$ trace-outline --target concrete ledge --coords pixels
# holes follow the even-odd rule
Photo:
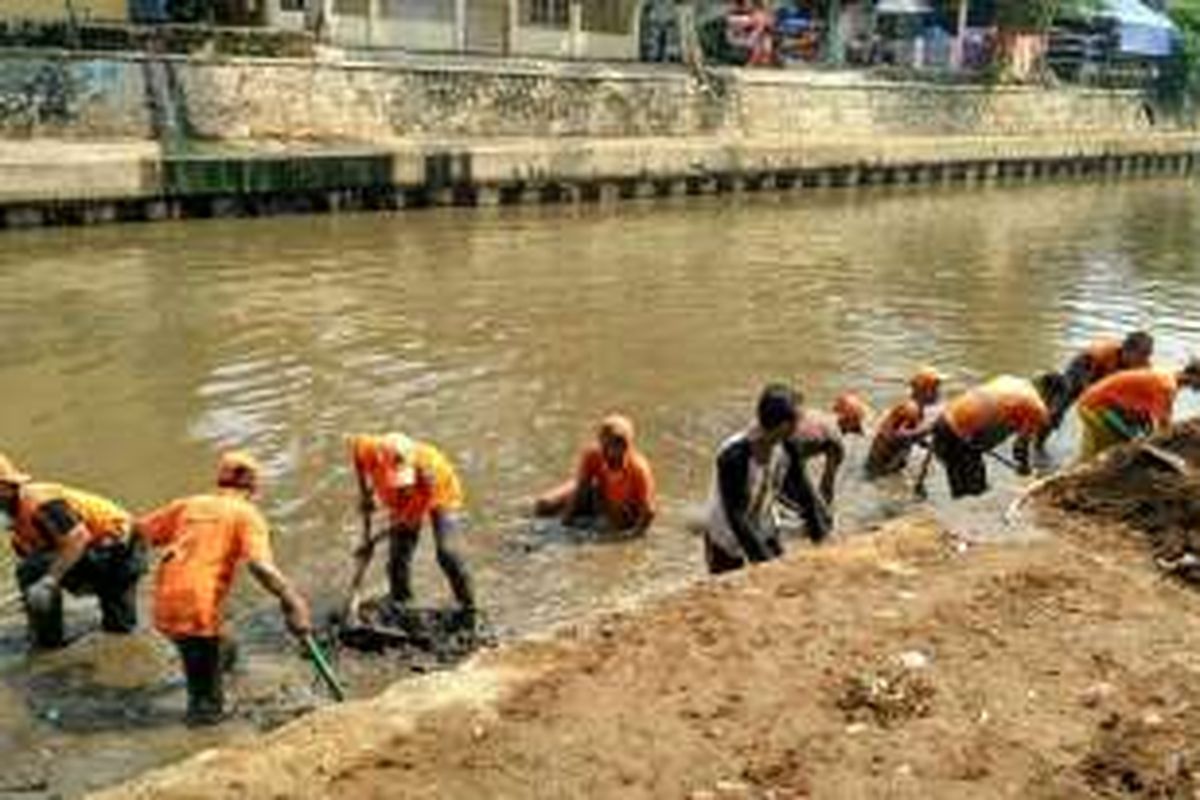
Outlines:
[[[1143,174],[1188,174],[1200,160],[1200,134],[1176,134],[1060,137],[925,137],[794,141],[704,138],[462,140],[455,142],[409,141],[382,148],[307,148],[236,144],[203,152],[163,155],[154,143],[9,142],[0,144],[0,226],[10,228],[188,217],[239,216],[426,207],[436,205],[489,206],[527,203],[602,202],[724,192],[801,191],[823,188],[963,183],[984,185],[1019,181],[1110,178]]]

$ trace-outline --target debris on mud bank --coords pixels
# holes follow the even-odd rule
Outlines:
[[[1136,444],[1114,448],[1093,464],[1086,465],[1047,482],[1036,493],[1035,499],[1046,506],[1070,513],[1083,515],[1099,523],[1118,523],[1144,534],[1152,553],[1161,565],[1200,582],[1200,420],[1190,420],[1149,439],[1150,450]],[[1163,452],[1182,458],[1182,471],[1164,462]]]

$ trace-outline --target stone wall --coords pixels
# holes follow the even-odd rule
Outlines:
[[[0,138],[58,137],[63,138],[149,138],[154,133],[148,104],[143,64],[137,61],[103,58],[30,57],[0,55]]]
[[[779,72],[720,71],[699,82],[684,71],[633,65],[545,64],[413,59],[401,65],[342,64],[307,60],[203,59],[62,55],[12,51],[0,53],[0,137],[152,138],[168,118],[186,126],[186,135],[205,140],[296,140],[383,143],[403,139],[451,141],[468,138],[585,137],[597,139],[640,137],[718,137],[794,141],[869,137],[1124,134],[1150,130],[1153,122],[1139,93],[1096,90],[945,86],[874,82],[859,78]]]

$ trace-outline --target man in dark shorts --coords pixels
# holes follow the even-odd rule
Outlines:
[[[16,468],[8,458],[0,454],[0,509],[12,532],[12,547],[17,557],[16,578],[23,597],[31,641],[38,648],[58,648],[64,644],[63,607],[62,592],[96,596],[100,603],[102,629],[108,633],[131,633],[137,625],[136,586],[146,567],[142,547],[131,535],[130,516],[123,508],[105,498],[58,484],[36,481]]]

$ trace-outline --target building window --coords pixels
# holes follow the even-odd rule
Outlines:
[[[570,0],[526,0],[522,4],[524,8],[523,20],[526,24],[546,27],[561,28],[566,29],[569,24],[569,14]]]

